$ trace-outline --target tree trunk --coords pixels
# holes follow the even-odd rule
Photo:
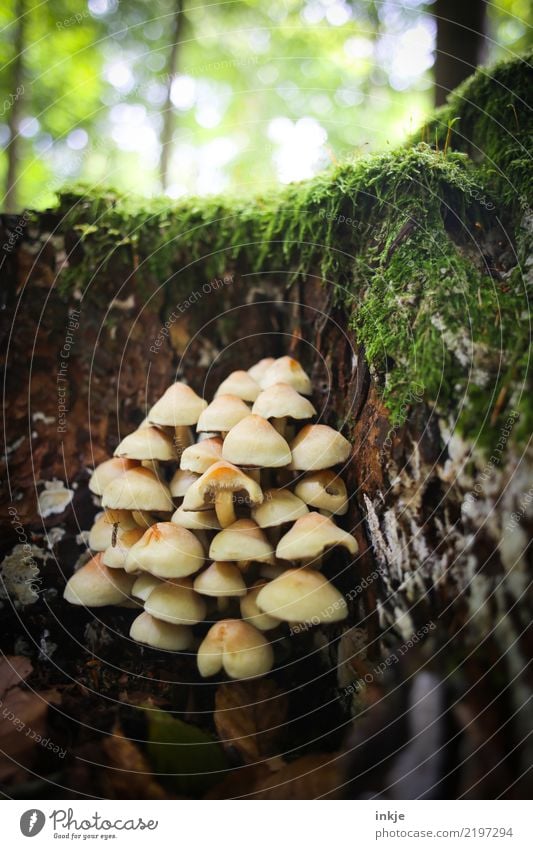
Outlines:
[[[20,138],[19,131],[19,123],[22,110],[24,87],[24,61],[26,0],[17,0],[15,7],[16,22],[14,26],[14,58],[12,66],[11,83],[11,89],[8,95],[12,101],[8,119],[8,125],[10,133],[10,139],[7,149],[7,165],[4,206],[7,212],[16,212],[18,208],[18,188],[17,184],[18,176]]]
[[[160,139],[161,147],[159,169],[161,190],[165,192],[168,187],[168,171],[172,150],[173,135],[175,124],[175,112],[171,97],[171,88],[178,68],[179,46],[183,24],[183,5],[182,0],[176,0],[175,14],[173,25],[172,42],[166,68],[166,76],[167,94],[162,114],[163,122]]]
[[[471,75],[482,60],[482,55],[485,43],[486,19],[486,0],[436,0],[433,11],[437,24],[437,35],[435,71],[435,103],[438,107],[444,103],[449,93],[454,89],[467,77]]]

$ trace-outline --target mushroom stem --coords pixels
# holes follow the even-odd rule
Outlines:
[[[141,465],[145,468],[151,470],[155,475],[159,477],[160,469],[159,460],[151,460],[147,459],[142,461]]]
[[[257,468],[249,468],[246,470],[246,474],[259,485],[261,484],[261,469]]]
[[[271,419],[271,424],[280,435],[284,437],[285,435],[287,423],[287,417],[281,417],[277,418],[275,417]]]
[[[242,572],[246,573],[248,570],[252,561],[250,560],[240,560],[236,562],[238,567]]]
[[[323,564],[323,554],[319,554],[314,557],[301,561],[301,567],[308,568],[316,570],[320,570]]]
[[[230,601],[228,597],[219,597],[216,599],[217,603],[217,608],[220,613],[224,613],[228,610],[230,605]]]
[[[189,427],[185,426],[176,426],[174,430],[174,443],[178,459],[181,458],[181,455],[185,449],[191,444]]]
[[[216,492],[215,501],[215,508],[216,514],[222,528],[225,528],[232,524],[236,521],[236,517],[233,499],[233,492],[230,490],[221,490]]]

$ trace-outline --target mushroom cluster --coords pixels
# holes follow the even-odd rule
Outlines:
[[[130,637],[137,642],[166,651],[197,651],[198,670],[203,678],[224,671],[230,678],[243,679],[267,674],[273,666],[274,652],[266,633],[284,627],[336,622],[347,617],[347,606],[343,595],[321,572],[324,555],[341,546],[355,556],[357,541],[334,521],[348,511],[347,489],[337,470],[350,456],[351,444],[330,426],[310,423],[317,412],[308,398],[312,391],[311,381],[298,361],[288,356],[262,359],[247,371],[235,371],[225,379],[209,404],[184,383],[174,383],[154,405],[139,428],[121,441],[112,457],[95,468],[88,485],[103,507],[88,536],[92,559],[73,574],[64,589],[67,602],[91,607],[114,605],[145,608],[132,623]]]

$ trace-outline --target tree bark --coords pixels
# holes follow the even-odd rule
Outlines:
[[[178,68],[179,46],[183,24],[183,0],[176,0],[175,14],[173,24],[172,42],[166,69],[166,78],[167,92],[163,112],[163,124],[160,138],[161,146],[159,169],[161,190],[165,192],[168,187],[168,171],[172,150],[173,133],[175,122],[175,112],[171,97],[171,88]]]
[[[435,0],[434,13],[437,24],[437,35],[435,71],[435,103],[438,107],[445,102],[448,94],[473,72],[482,59],[482,55],[485,42],[486,16],[486,0]]]
[[[24,61],[26,0],[16,0],[15,11],[16,18],[14,40],[14,58],[12,66],[11,87],[8,95],[13,101],[9,112],[8,125],[10,133],[10,139],[7,149],[7,167],[5,187],[5,199],[4,204],[7,212],[14,212],[18,210],[18,187],[17,183],[18,175],[20,141],[19,128],[19,122],[22,110],[24,82]]]

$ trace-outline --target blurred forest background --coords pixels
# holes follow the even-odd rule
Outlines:
[[[382,0],[227,0],[211,3],[182,0],[3,0],[0,9],[0,123],[2,208],[9,211],[49,206],[61,185],[80,180],[145,195],[164,193],[171,196],[255,190],[312,176],[333,161],[388,147],[421,125],[434,105],[444,102],[447,92],[477,66],[515,55],[531,44],[530,0],[435,0],[431,2]]]

